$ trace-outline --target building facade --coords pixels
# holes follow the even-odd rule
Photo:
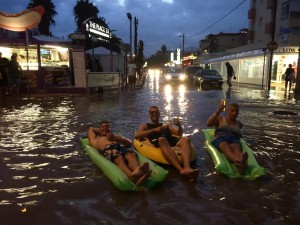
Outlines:
[[[211,34],[206,36],[204,40],[201,40],[199,45],[200,49],[200,52],[204,53],[209,52],[207,53],[212,53],[225,52],[226,50],[234,48],[248,44],[247,43],[247,29],[243,29],[240,33],[224,33],[222,32],[218,34]]]
[[[299,46],[300,42],[299,36],[300,34],[300,1],[298,0],[251,0],[250,7],[248,12],[249,26],[249,30],[248,37],[249,43],[258,43],[260,42],[265,45],[272,39],[272,36],[277,43],[282,46]]]
[[[288,64],[292,64],[296,72],[298,66],[300,38],[300,0],[251,0],[248,15],[249,23],[248,44],[240,47],[227,50],[226,53],[218,57],[208,57],[206,54],[206,59],[201,62],[201,64],[207,65],[226,76],[225,66],[225,62],[229,61],[233,66],[236,72],[238,78],[236,82],[255,84],[262,84],[265,88],[270,84],[283,83],[283,75]],[[277,45],[272,45],[273,49],[269,47],[272,40]]]

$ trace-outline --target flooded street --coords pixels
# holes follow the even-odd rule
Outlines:
[[[222,89],[212,89],[202,90],[192,85],[164,85],[158,76],[149,76],[144,87],[133,92],[124,90],[80,95],[53,95],[48,97],[40,95],[0,98],[0,169],[0,225],[97,225],[101,224],[128,225],[175,225],[180,224],[197,225],[202,224],[211,225],[249,225],[297,225],[300,220],[300,155],[299,151],[300,141],[300,117],[277,118],[268,114],[281,109],[300,113],[300,100],[293,99],[293,94],[286,94],[282,91],[265,91],[256,86],[235,85],[230,91],[225,83]],[[147,191],[135,192],[126,192],[118,190],[91,161],[81,146],[80,137],[86,136],[89,126],[98,126],[99,121],[107,120],[112,123],[113,131],[132,139],[135,131],[141,123],[148,120],[148,109],[149,105],[158,105],[161,109],[161,121],[170,121],[174,117],[179,117],[184,128],[184,133],[190,137],[197,150],[196,164],[202,173],[196,183],[191,183],[180,177],[174,168],[165,167],[170,171],[165,181]],[[217,108],[221,98],[227,98],[227,103],[236,102],[240,105],[240,119],[244,125],[242,130],[244,138],[252,149],[260,165],[267,169],[267,175],[254,181],[229,178],[215,172],[213,163],[206,150],[201,129],[206,127],[206,120]]]

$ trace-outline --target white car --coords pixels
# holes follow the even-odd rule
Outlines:
[[[164,74],[164,82],[172,83],[173,82],[183,82],[187,81],[187,75],[185,73],[184,69],[178,68],[168,68]]]

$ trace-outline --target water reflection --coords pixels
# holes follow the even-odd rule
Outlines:
[[[206,91],[217,90],[221,90],[223,89],[222,86],[207,85],[203,85],[202,84],[198,85],[195,85],[195,87],[196,87],[198,91]]]
[[[47,187],[41,183],[49,182],[53,183],[74,182],[79,179],[76,173],[72,175],[72,168],[63,167],[66,165],[71,166],[67,161],[79,154],[73,149],[75,136],[78,133],[73,131],[71,127],[76,124],[78,119],[72,98],[58,97],[23,99],[12,96],[10,106],[6,101],[6,105],[0,111],[0,151],[3,164],[0,164],[1,170],[7,171],[0,178],[0,198],[2,198],[0,205],[9,205],[16,204],[20,205],[29,204],[36,204],[41,197],[36,197],[46,195],[54,187]],[[8,194],[3,196],[3,192]],[[60,169],[60,173],[56,172]]]
[[[69,131],[69,126],[74,117],[72,117],[74,110],[71,103],[67,101],[63,101],[59,104],[52,108],[48,108],[47,105],[41,102],[40,104],[30,103],[20,106],[22,107],[16,108],[6,109],[2,117],[3,123],[10,123],[9,127],[5,126],[1,126],[0,133],[3,137],[1,142],[0,147],[5,147],[14,148],[14,151],[32,151],[47,142],[52,145],[53,149],[59,147],[55,145],[59,142],[68,142],[73,138],[75,134]]]
[[[160,70],[156,69],[150,69],[148,75],[149,73],[148,80],[148,86],[150,90],[157,93],[159,92],[160,82],[160,77],[161,73]]]
[[[178,117],[182,116],[186,113],[187,107],[189,103],[185,96],[186,92],[186,85],[184,84],[165,84],[164,87],[164,93],[166,102],[165,103],[164,107],[166,114],[163,118],[163,120],[170,120],[174,117]]]
[[[109,93],[101,95],[91,95],[58,97],[34,97],[27,99],[11,98],[9,102],[0,102],[0,143],[0,188],[1,224],[22,225],[25,219],[27,224],[42,224],[49,220],[51,224],[96,224],[100,221],[104,224],[175,224],[239,224],[241,220],[247,224],[278,224],[296,224],[299,208],[299,150],[298,152],[300,118],[286,118],[282,119],[268,116],[268,112],[282,109],[300,112],[299,102],[284,96],[284,92],[270,92],[236,85],[230,90],[226,86],[222,89],[209,88],[199,91],[193,86],[177,84],[165,85],[160,82],[161,76],[157,73],[148,76],[146,86],[133,92]],[[200,180],[194,184],[182,179],[172,168],[167,168],[170,172],[164,182],[148,192],[126,193],[117,190],[99,169],[95,167],[83,150],[79,140],[80,135],[86,135],[89,126],[105,119],[112,121],[117,132],[124,134],[127,138],[132,138],[137,127],[148,118],[147,107],[153,104],[158,105],[162,112],[162,119],[170,121],[174,117],[179,116],[183,123],[185,135],[189,135],[197,150],[197,164],[201,171]],[[216,108],[221,98],[230,98],[229,102],[238,102],[241,107],[240,118],[244,125],[243,137],[248,142],[260,164],[267,168],[267,177],[251,182],[229,179],[215,172],[213,163],[207,152],[200,130],[206,126],[206,120]],[[26,218],[21,213],[21,209],[25,211]]]
[[[226,98],[229,99],[231,95],[231,87],[228,87],[226,93]]]

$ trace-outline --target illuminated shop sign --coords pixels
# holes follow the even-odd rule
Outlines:
[[[85,27],[86,31],[87,32],[89,37],[91,37],[95,38],[100,41],[104,41],[108,42],[111,38],[111,33],[109,29],[100,19],[96,18],[90,18],[92,19],[88,19],[85,23]]]
[[[183,60],[193,60],[197,58],[197,56],[194,56],[192,53],[191,55],[183,57]]]
[[[278,50],[278,52],[285,53],[298,53],[299,51],[299,47],[280,47]]]

